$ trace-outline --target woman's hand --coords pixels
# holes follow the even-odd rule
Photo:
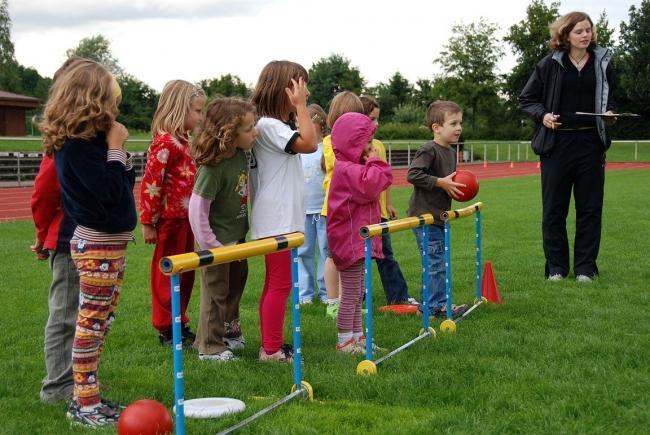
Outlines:
[[[143,237],[145,244],[155,244],[157,241],[157,231],[154,225],[143,224],[142,227]]]
[[[543,125],[547,128],[551,129],[555,129],[562,125],[562,123],[557,122],[560,116],[559,115],[555,115],[551,113],[546,113],[543,118]]]
[[[603,120],[606,126],[609,127],[616,123],[617,119],[617,117],[609,116],[605,117],[604,116]],[[607,115],[613,115],[613,113],[612,111],[608,111],[604,113]]]

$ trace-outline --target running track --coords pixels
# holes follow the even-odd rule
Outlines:
[[[28,187],[22,187],[0,188],[0,222],[20,220],[31,220],[30,200],[34,187]],[[539,169],[536,162],[518,162],[513,164],[509,163],[491,163],[486,166],[481,164],[461,165],[461,167],[469,169],[477,175],[479,179],[487,179],[504,178],[539,174]],[[650,169],[650,162],[638,162],[618,163],[607,163],[606,170]],[[393,169],[394,179],[394,186],[407,186],[405,168]],[[140,182],[135,185],[135,197],[139,198]]]

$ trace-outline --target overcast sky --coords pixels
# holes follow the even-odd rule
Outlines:
[[[505,35],[509,27],[523,19],[529,0],[461,0],[445,1],[423,0],[182,0],[8,0],[17,60],[22,64],[36,68],[41,75],[51,76],[65,58],[65,50],[77,46],[82,38],[101,33],[111,41],[112,52],[124,70],[160,90],[168,80],[179,78],[196,81],[229,73],[237,75],[250,85],[254,84],[263,66],[272,59],[286,59],[298,62],[308,69],[314,62],[333,53],[345,55],[371,85],[384,82],[397,70],[412,82],[420,78],[430,78],[438,71],[433,62],[451,35],[453,24],[470,23],[482,17],[500,26],[499,36]],[[587,12],[595,22],[604,9],[608,14],[610,26],[618,30],[620,21],[627,21],[630,5],[640,6],[641,0],[561,0],[560,14],[575,10]],[[501,73],[510,70],[513,64],[513,55],[507,55],[500,64]]]

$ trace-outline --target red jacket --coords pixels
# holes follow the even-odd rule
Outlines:
[[[36,231],[36,236],[45,249],[54,250],[61,252],[69,252],[69,242],[75,227],[72,221],[64,216],[61,200],[60,186],[58,181],[54,159],[45,155],[42,160],[39,170],[34,183],[34,189],[31,200],[31,209]]]
[[[364,225],[381,223],[379,200],[380,194],[389,187],[393,179],[390,166],[378,157],[367,159],[365,163],[360,163],[366,144],[370,141],[375,130],[375,126],[367,116],[356,113],[346,113],[337,120],[332,131],[332,142],[336,161],[329,189],[326,229],[328,244],[335,264],[338,270],[345,270],[359,260],[364,258],[365,243],[358,231]],[[372,257],[383,258],[381,238],[375,236],[372,240]]]
[[[141,186],[140,201],[140,220],[142,224],[155,225],[160,218],[167,219],[188,219],[188,209],[194,183],[196,168],[195,164],[190,154],[188,141],[184,138],[178,139],[167,133],[155,135],[149,149]]]

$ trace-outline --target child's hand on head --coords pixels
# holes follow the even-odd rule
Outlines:
[[[441,188],[450,196],[455,199],[458,199],[462,193],[459,189],[459,187],[465,187],[465,184],[456,182],[452,180],[456,173],[455,171],[444,178],[438,178],[436,182],[436,186]]]
[[[291,104],[296,107],[300,105],[306,106],[307,100],[309,93],[306,82],[304,81],[302,77],[299,77],[298,81],[292,78],[291,81],[293,86],[285,88],[285,90],[289,98]]]
[[[129,136],[128,131],[124,125],[116,121],[114,121],[112,126],[110,130],[108,131],[106,140],[107,140],[109,150],[110,149],[114,149],[125,150],[125,144],[126,140]]]
[[[372,142],[369,142],[366,146],[363,153],[361,157],[361,162],[365,162],[369,159],[374,157],[378,157],[378,155],[377,151],[372,144]]]

